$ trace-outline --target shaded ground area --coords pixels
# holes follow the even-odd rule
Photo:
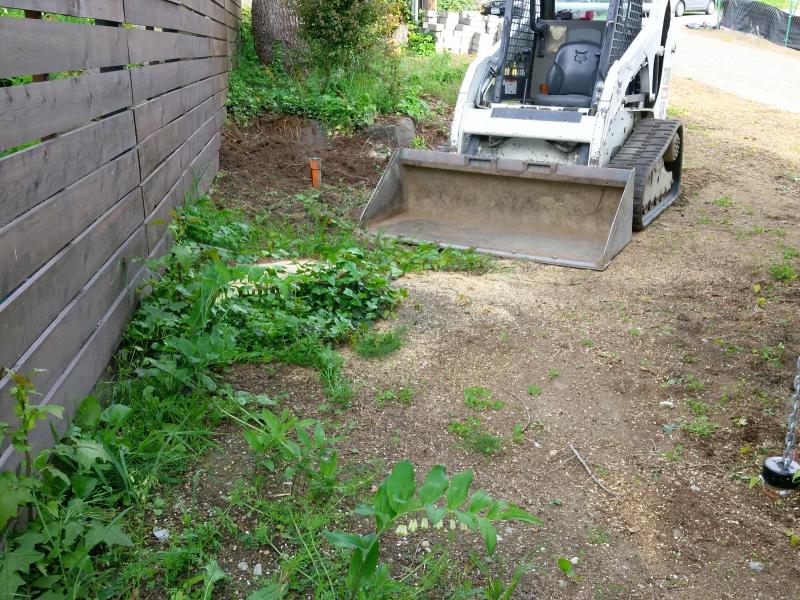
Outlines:
[[[630,244],[604,273],[501,260],[489,276],[430,272],[397,281],[410,294],[394,320],[380,327],[407,326],[406,344],[386,359],[366,360],[343,348],[357,395],[353,407],[337,417],[349,430],[341,453],[353,462],[412,460],[421,470],[440,462],[453,471],[474,466],[477,486],[539,514],[546,524],[540,528],[513,526],[501,530],[495,569],[508,574],[523,559],[531,565],[514,598],[795,598],[800,552],[786,532],[800,531],[800,498],[778,503],[750,485],[764,455],[778,453],[783,438],[794,359],[800,352],[799,282],[777,282],[770,272],[778,265],[798,268],[800,189],[800,116],[768,109],[683,78],[674,81],[672,106],[688,126],[684,192],[680,201]],[[385,160],[365,138],[299,139],[286,120],[263,120],[257,133],[229,133],[223,156],[222,194],[247,206],[272,207],[269,189],[303,190],[305,161],[312,149],[322,155],[330,175],[347,184],[373,185]],[[228,378],[240,388],[273,396],[302,415],[317,416],[324,397],[315,372],[304,368],[248,365],[234,368]],[[213,480],[210,497],[253,475],[253,464],[239,456],[244,445],[222,433],[222,449],[196,473],[196,486]],[[502,450],[488,456],[470,449],[449,429],[471,417],[478,419],[486,432],[499,438]],[[394,561],[413,562],[426,538],[421,534],[386,544]],[[475,386],[487,389],[502,408],[470,409],[464,405],[464,388]],[[269,562],[268,558],[236,545],[225,549],[231,573],[240,560]],[[596,474],[616,495],[611,497],[592,481],[567,447],[571,442]],[[479,541],[464,533],[453,543],[456,556],[480,549]],[[402,388],[414,390],[410,404],[375,399]],[[560,556],[575,559],[575,577],[566,578],[555,563]],[[253,515],[237,508],[229,516],[246,530]],[[249,579],[243,575],[238,590],[247,589]]]

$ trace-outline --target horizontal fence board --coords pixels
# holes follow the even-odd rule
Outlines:
[[[225,39],[228,33],[228,28],[224,23],[220,23],[216,21],[209,19],[209,35],[216,38]]]
[[[52,443],[51,426],[61,435],[79,402],[92,391],[117,346],[136,305],[136,285],[151,272],[136,257],[158,257],[168,252],[173,240],[167,223],[186,197],[206,194],[217,172],[230,64],[234,62],[239,36],[240,0],[6,0],[1,6],[131,24],[123,27],[53,20],[0,18],[0,77],[87,71],[79,76],[0,88],[0,150],[36,143],[0,159],[0,340],[0,364],[24,372],[47,369],[32,376],[44,404],[65,406],[65,420],[47,419],[29,437],[35,452]],[[10,379],[0,377],[0,420],[14,422]],[[0,469],[17,468],[19,455],[4,441],[0,443]]]
[[[135,121],[137,138],[142,140],[198,105],[225,87],[226,76],[222,74],[182,88],[159,97],[134,108]]]
[[[133,261],[133,257],[144,257],[147,253],[146,239],[142,227],[138,227],[113,255],[103,265],[17,362],[12,369],[19,373],[32,373],[31,379],[38,393],[45,395],[94,330],[108,308],[131,281],[135,280],[143,265],[141,261]],[[8,377],[0,380],[0,420],[7,422],[13,418],[13,403],[9,391],[13,384]]]
[[[210,19],[191,10],[184,6],[163,0],[125,0],[125,16],[128,23],[140,25],[151,26],[204,35],[210,35]]]
[[[225,55],[225,41],[181,33],[162,32],[137,29],[128,31],[128,39],[130,55],[130,62],[135,64],[156,61],[208,57]]]
[[[142,177],[147,177],[155,168],[159,164],[196,131],[206,121],[214,114],[215,98],[209,98],[198,106],[156,132],[140,143],[138,149],[140,160],[140,165]]]
[[[69,303],[97,270],[127,237],[144,222],[139,188],[127,195],[62,250],[0,305],[0,337],[6,341],[0,347],[0,365],[13,365],[25,351],[40,335],[65,305]]]
[[[209,0],[182,0],[184,5],[221,23],[225,23],[225,10],[220,6]]]
[[[145,100],[218,74],[225,73],[227,69],[227,61],[226,57],[198,59],[146,66],[130,70],[133,93],[133,100],[136,105]]]
[[[175,207],[179,205],[178,198],[183,199],[183,196],[186,191],[185,180],[181,176],[151,213],[148,217],[145,223],[148,243],[148,248],[154,248],[163,236],[167,229],[171,218],[171,212]]]
[[[126,36],[127,30],[122,28],[31,19],[0,18],[0,38],[4,47],[0,55],[0,77],[6,77],[125,65],[129,63]]]
[[[131,102],[131,82],[128,70],[51,81],[40,82],[0,89],[0,151],[26,142],[69,129],[103,115],[109,114],[129,106]]]
[[[2,6],[12,8],[33,10],[79,17],[86,17],[118,22],[125,21],[122,0],[2,0]]]
[[[91,224],[95,220],[138,184],[139,167],[136,151],[129,151],[113,161],[105,165],[0,229],[0,298],[5,297]]]
[[[145,214],[149,215],[156,206],[190,165],[192,160],[205,146],[211,140],[218,128],[218,116],[214,115],[192,134],[188,140],[164,160],[142,184]]]
[[[87,125],[30,148],[0,159],[0,228],[7,223],[135,145],[136,141],[133,117],[131,110]]]
[[[201,197],[209,188],[218,168],[218,159],[220,136],[218,131],[214,136],[187,166],[182,175],[148,217],[146,223],[148,244],[151,249],[155,248],[157,244],[163,237],[171,220],[172,211],[177,207],[182,206],[187,195],[194,197]],[[217,120],[212,116],[212,124]]]
[[[51,431],[51,426],[59,436],[63,434],[76,408],[85,397],[89,395],[105,370],[110,358],[118,346],[135,306],[135,296],[132,288],[121,293],[115,300],[82,348],[41,401],[39,405],[59,405],[64,407],[64,419],[59,420],[51,417],[41,422],[31,434],[29,440],[35,453],[40,449],[54,443]],[[0,458],[0,469],[5,470],[16,468],[21,458],[8,447]],[[143,277],[145,270],[141,270],[139,278]]]

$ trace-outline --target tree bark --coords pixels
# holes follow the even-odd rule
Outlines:
[[[256,52],[263,63],[268,64],[272,62],[276,44],[282,48],[284,66],[288,66],[291,53],[298,48],[298,38],[299,20],[292,0],[253,0],[252,7],[252,25]]]

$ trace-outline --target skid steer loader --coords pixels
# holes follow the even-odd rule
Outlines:
[[[607,3],[564,2],[580,7],[582,18],[569,18],[574,12],[556,8],[555,0],[506,0],[503,35],[491,54],[472,62],[462,84],[454,115],[449,146],[440,151],[401,149],[395,152],[360,219],[370,232],[418,243],[423,241],[566,266],[603,270],[631,239],[632,230],[642,230],[677,198],[679,192],[683,149],[682,123],[665,118],[672,59],[676,44],[671,27],[671,0],[659,0],[650,5],[647,16],[641,0],[611,0]],[[588,10],[596,5],[605,10]]]

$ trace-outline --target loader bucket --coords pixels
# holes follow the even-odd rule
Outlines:
[[[543,263],[602,270],[632,237],[633,170],[529,162],[511,159],[492,159],[449,153],[404,149],[396,151],[361,217],[361,223],[371,232],[413,243],[432,242],[444,247],[469,248],[499,256],[525,258]]]

